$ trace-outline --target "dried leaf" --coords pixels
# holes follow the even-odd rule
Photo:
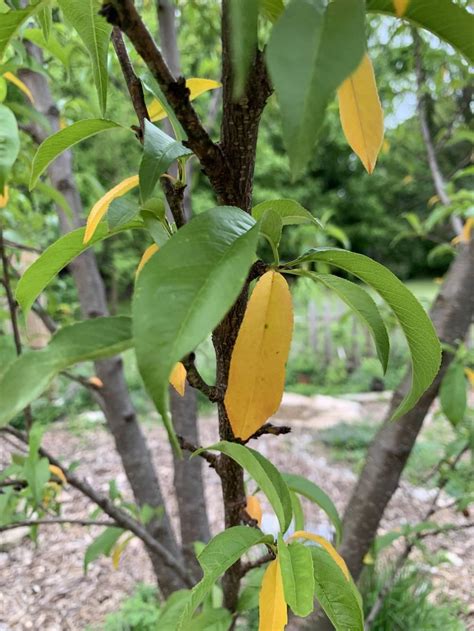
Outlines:
[[[285,627],[288,621],[287,612],[287,607],[284,595],[280,564],[278,558],[269,564],[263,577],[259,600],[259,631],[282,631]]]
[[[100,222],[106,213],[111,202],[115,199],[122,196],[138,185],[139,181],[138,174],[125,179],[107,192],[106,194],[95,203],[88,216],[84,238],[84,244],[88,243],[94,234]]]
[[[382,145],[384,132],[383,113],[378,93],[372,64],[369,57],[365,54],[361,63],[354,73],[345,80],[338,91],[340,118],[344,133],[348,143],[360,159],[369,174],[373,172],[376,163],[377,157]]]
[[[261,427],[278,409],[283,393],[285,377],[285,367],[290,347],[293,324],[293,313],[291,297],[287,282],[281,274],[272,270],[264,274],[257,283],[248,304],[232,355],[230,367],[228,385],[225,397],[225,405],[235,437],[245,440]]]

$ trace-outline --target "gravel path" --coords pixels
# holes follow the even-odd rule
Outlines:
[[[87,528],[72,526],[50,526],[41,530],[37,546],[25,538],[19,540],[19,531],[12,531],[15,542],[0,543],[0,631],[21,631],[31,629],[45,631],[80,631],[89,625],[100,630],[103,618],[110,612],[116,611],[124,597],[132,592],[137,581],[153,583],[153,574],[147,557],[139,541],[132,541],[121,558],[119,569],[113,570],[110,559],[102,558],[90,565],[87,577],[82,570],[84,548],[100,532],[100,528]],[[258,448],[278,466],[285,470],[305,475],[321,486],[332,498],[339,510],[343,509],[356,478],[350,469],[342,465],[328,464],[324,450],[317,444],[318,422],[298,422],[290,435],[276,438],[268,437],[258,442]],[[125,495],[129,495],[128,486],[110,437],[102,426],[77,434],[71,433],[63,423],[57,423],[45,435],[43,445],[54,454],[63,454],[65,462],[80,461],[78,472],[106,493],[109,480],[114,479]],[[428,542],[431,547],[448,551],[452,563],[438,566],[433,577],[442,594],[455,596],[468,603],[474,586],[468,566],[474,555],[474,546],[467,533],[463,531]],[[382,526],[384,531],[406,522],[416,522],[429,504],[431,493],[404,483],[388,507]],[[176,507],[172,497],[172,461],[163,429],[158,424],[145,429],[156,463],[172,519],[176,521]],[[217,532],[222,526],[219,484],[214,471],[205,468],[206,496],[213,531]],[[67,487],[62,492],[63,516],[87,518],[93,507],[73,489]],[[217,438],[214,419],[205,418],[200,421],[202,444],[210,444]],[[324,517],[314,506],[304,503],[311,527],[324,527]],[[464,518],[447,509],[439,515],[439,522],[461,522]],[[293,417],[295,408],[290,405],[281,412],[281,421]],[[7,459],[11,447],[3,443],[0,461]]]

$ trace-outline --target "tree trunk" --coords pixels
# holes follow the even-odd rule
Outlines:
[[[137,420],[124,378],[121,358],[115,357],[95,363],[96,371],[104,386],[101,392],[104,402],[104,412],[136,501],[139,506],[147,505],[161,510],[160,516],[147,525],[147,529],[179,559],[180,553],[165,507],[157,476],[143,435]],[[92,250],[88,250],[73,261],[69,267],[76,285],[82,313],[86,318],[108,314],[104,285]],[[53,186],[65,196],[74,214],[72,221],[67,218],[61,209],[57,209],[61,231],[65,233],[83,224],[83,208],[73,175],[71,152],[65,152],[49,167],[49,175]],[[47,117],[53,131],[59,130],[59,112],[54,104],[48,84],[43,75],[24,69],[20,76],[32,91],[37,109]],[[168,568],[164,566],[156,554],[149,552],[160,588],[165,596],[184,586],[182,581]],[[42,56],[38,48],[27,42],[28,51],[41,63]],[[45,138],[44,131],[36,127],[30,131],[39,142]]]

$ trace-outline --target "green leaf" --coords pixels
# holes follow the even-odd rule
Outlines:
[[[171,436],[173,435],[168,416],[168,380],[174,365],[206,338],[219,323],[236,300],[246,279],[250,267],[254,259],[258,233],[254,220],[242,210],[232,207],[218,207],[197,216],[177,232],[152,258],[143,269],[137,280],[133,302],[134,335],[139,369],[146,386],[165,422]]]
[[[244,586],[239,595],[237,607],[237,611],[241,613],[250,611],[257,608],[259,604],[259,594],[265,568],[261,567],[252,570],[246,574]]]
[[[0,427],[12,420],[21,411],[45,391],[54,377],[61,371],[78,362],[101,359],[115,355],[131,347],[133,343],[131,331],[131,318],[121,316],[119,317],[100,317],[63,327],[53,336],[47,347],[39,351],[31,351],[23,354],[10,365],[0,381],[1,400],[0,415]]]
[[[87,572],[88,565],[102,555],[110,555],[112,549],[117,541],[124,531],[124,529],[116,527],[108,527],[87,547],[84,558],[84,571]]]
[[[50,477],[49,464],[48,459],[44,458],[39,459],[35,456],[34,458],[29,457],[25,460],[23,468],[23,475],[28,484],[28,486],[31,491],[35,504],[38,505],[41,503],[43,496],[43,490]]]
[[[400,282],[396,276],[385,267],[365,256],[334,248],[319,248],[310,251],[289,265],[294,265],[311,261],[322,261],[346,271],[361,279],[376,290],[392,309],[398,320],[407,340],[411,355],[412,367],[412,383],[411,388],[393,415],[394,419],[399,418],[413,407],[426,389],[431,385],[439,369],[441,358],[441,347],[431,320],[413,294]]]
[[[314,589],[316,597],[324,611],[337,631],[364,631],[364,620],[360,596],[352,580],[347,580],[339,566],[325,550],[316,546],[309,546],[313,560],[314,576],[315,582]]]
[[[282,229],[282,221],[280,216],[272,209],[268,209],[264,214],[259,224],[260,233],[269,243],[273,252],[275,260],[278,264],[279,260],[278,249],[281,237]]]
[[[333,93],[346,77],[356,69],[365,51],[365,17],[363,0],[335,0],[328,4],[327,10],[322,0],[292,0],[273,28],[267,48],[267,61],[271,77],[277,96],[282,117],[284,141],[289,154],[291,170],[294,178],[300,175],[310,158],[319,128],[322,122],[326,106]]]
[[[294,531],[304,530],[305,525],[304,514],[300,499],[296,493],[290,489],[290,496],[292,505],[292,509],[294,518]]]
[[[267,210],[271,209],[281,217],[282,225],[313,223],[322,228],[322,224],[306,209],[302,205],[295,201],[290,199],[280,199],[276,200],[271,200],[263,202],[252,208],[252,215],[258,222]]]
[[[49,53],[64,65],[67,70],[69,68],[70,58],[73,47],[71,44],[66,46],[59,42],[52,33],[47,40],[44,33],[41,29],[33,28],[29,28],[23,33],[23,38],[33,43]]]
[[[197,557],[203,571],[203,578],[192,590],[175,631],[187,631],[193,628],[191,622],[193,613],[203,601],[217,579],[232,565],[238,560],[253,546],[262,543],[273,541],[273,537],[264,536],[261,531],[257,529],[243,526],[236,526],[225,530],[214,537]]]
[[[451,0],[437,0],[435,6],[431,0],[410,0],[403,17],[415,25],[426,29],[455,48],[469,60],[474,63],[474,15]],[[367,11],[379,12],[389,15],[396,16],[393,0],[367,0]]]
[[[16,293],[16,298],[25,316],[35,301],[45,288],[58,273],[81,253],[96,243],[128,229],[144,227],[139,223],[135,222],[121,227],[113,231],[109,231],[104,223],[99,224],[92,238],[86,245],[83,243],[85,231],[84,227],[76,229],[61,237],[43,252],[24,273],[17,284]]]
[[[139,208],[136,202],[133,201],[124,197],[120,197],[113,200],[109,206],[107,212],[107,220],[110,231],[115,231],[129,224],[139,213]]]
[[[139,213],[144,222],[146,228],[157,245],[161,247],[168,241],[170,237],[169,233],[161,221],[157,218],[155,214],[149,211],[143,210]]]
[[[123,127],[114,121],[102,119],[87,119],[75,123],[57,132],[41,143],[33,159],[30,183],[30,191],[34,188],[40,176],[46,169],[60,154],[74,145],[101,132],[113,129],[123,129]]]
[[[140,196],[143,204],[146,200],[153,195],[155,186],[160,176],[165,173],[174,161],[184,156],[188,156],[193,153],[179,142],[169,136],[149,121],[145,119],[144,146],[144,152],[139,168]]]
[[[260,10],[261,14],[271,22],[274,23],[280,16],[283,12],[285,7],[284,6],[283,0],[259,0]]]
[[[222,441],[205,449],[214,450],[223,453],[232,459],[248,472],[248,473],[256,482],[269,501],[278,519],[282,534],[287,531],[292,519],[292,508],[291,499],[288,488],[282,476],[273,464],[265,458],[258,452],[246,446],[225,441]]]
[[[0,104],[0,194],[2,194],[10,171],[18,155],[20,147],[20,143],[17,123],[14,115],[11,110],[2,104]]]
[[[50,38],[53,19],[52,21],[52,10],[51,6],[47,5],[39,11],[37,18],[40,25],[45,40],[48,40]]]
[[[0,61],[2,61],[6,49],[11,40],[27,19],[33,15],[44,6],[46,0],[41,0],[43,1],[31,5],[26,8],[18,10],[5,12],[1,14],[0,39]]]
[[[308,272],[307,276],[315,280],[320,282],[333,291],[351,308],[368,327],[374,341],[379,359],[385,372],[387,368],[390,349],[390,343],[387,330],[376,304],[370,295],[362,288],[356,284],[342,278],[329,274],[321,274]]]
[[[285,599],[294,614],[304,618],[313,611],[314,585],[314,580],[313,563],[310,548],[296,542],[288,545],[284,542],[280,534],[278,537],[278,556],[280,563]]]
[[[248,74],[257,49],[257,27],[259,7],[257,0],[230,0],[230,35],[231,53],[233,76],[233,96],[237,101],[243,94],[246,86]]]
[[[79,2],[75,0],[58,0],[58,4],[68,22],[74,27],[85,46],[91,58],[94,80],[96,86],[101,114],[105,115],[107,100],[107,84],[108,80],[107,63],[107,57],[112,27],[99,13],[101,3],[96,0],[83,0]]]
[[[159,631],[176,631],[177,626],[185,605],[190,595],[190,590],[183,589],[174,592],[170,595],[161,609],[159,615]]]
[[[457,361],[455,361],[450,364],[442,381],[440,389],[440,402],[443,413],[454,426],[463,421],[467,407],[467,382],[462,364]]]
[[[211,609],[200,614],[192,619],[192,631],[228,631],[233,620],[232,615],[229,610],[221,608],[219,609]]]
[[[179,142],[187,139],[187,136],[183,128],[179,122],[173,109],[168,103],[161,88],[158,83],[150,73],[145,72],[140,77],[144,87],[152,94],[154,95],[163,107],[166,113],[176,138]]]
[[[336,532],[336,543],[339,544],[342,538],[342,523],[336,508],[329,496],[318,486],[309,480],[296,474],[282,473],[282,476],[289,489],[308,499],[320,507],[326,514],[335,528]],[[300,529],[295,526],[295,531]]]
[[[68,202],[63,194],[59,190],[52,186],[42,181],[38,181],[36,185],[37,190],[46,196],[54,201],[61,209],[65,213],[68,218],[73,218],[73,212]]]

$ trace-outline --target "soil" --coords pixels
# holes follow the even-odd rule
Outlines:
[[[101,629],[104,618],[108,613],[116,611],[125,597],[132,593],[137,582],[153,583],[154,578],[147,556],[139,540],[132,540],[122,556],[118,569],[114,570],[110,559],[102,557],[90,565],[86,576],[83,571],[84,549],[101,531],[101,527],[63,526],[55,525],[42,528],[36,545],[27,536],[27,532],[11,531],[0,539],[0,631],[34,630],[49,631],[78,631],[86,628]],[[269,436],[258,441],[258,449],[283,470],[295,472],[310,478],[327,492],[342,512],[357,477],[349,467],[328,462],[328,454],[317,440],[318,428],[328,426],[327,415],[321,414],[320,424],[315,414],[304,423],[305,413],[300,411],[300,418],[289,435],[278,437]],[[62,422],[53,425],[45,435],[43,445],[54,455],[61,455],[65,463],[80,462],[77,472],[106,494],[109,481],[115,479],[120,490],[129,497],[129,489],[110,436],[101,423],[86,431],[73,432]],[[469,608],[469,599],[474,587],[469,565],[474,556],[474,543],[467,530],[425,540],[432,550],[446,550],[451,561],[429,569],[440,594],[461,599]],[[381,528],[382,533],[407,522],[416,523],[429,505],[433,496],[430,490],[413,487],[404,481],[387,508]],[[171,458],[163,428],[157,422],[144,427],[155,460],[171,517],[176,524],[177,511],[172,492],[173,475]],[[206,466],[204,471],[206,496],[213,532],[217,532],[222,526],[220,486],[214,471]],[[88,518],[94,507],[74,489],[67,487],[62,490],[62,515],[73,518]],[[365,418],[381,418],[386,403],[384,397],[358,401]],[[304,506],[308,521],[307,528],[324,530],[328,528],[324,515],[306,501]],[[201,443],[205,445],[216,441],[216,423],[214,418],[203,418],[200,422]],[[467,518],[446,507],[436,518],[442,523],[463,523]],[[279,412],[278,422],[295,421],[296,407],[291,402]],[[1,465],[5,464],[10,452],[19,450],[6,441],[2,443]],[[471,604],[471,611],[466,622],[469,629],[474,629],[474,608]],[[440,502],[448,505],[452,500],[443,495]]]

